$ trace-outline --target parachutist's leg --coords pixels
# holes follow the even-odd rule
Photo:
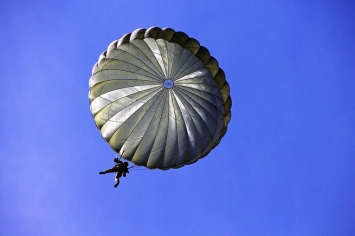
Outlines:
[[[111,168],[102,172],[99,172],[99,174],[103,174],[116,172],[117,170],[115,168]]]
[[[113,186],[116,188],[119,184],[120,182],[119,178],[115,178],[116,182],[117,183]]]

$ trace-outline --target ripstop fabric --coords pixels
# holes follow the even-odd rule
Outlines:
[[[136,164],[152,169],[156,168],[165,170],[172,168],[178,168],[195,162],[209,153],[220,141],[226,132],[231,116],[231,106],[230,89],[225,77],[223,70],[219,68],[218,62],[212,57],[207,49],[199,44],[197,40],[190,38],[183,32],[176,32],[172,29],[152,27],[148,29],[138,29],[111,43],[107,50],[103,52],[92,71],[92,76],[89,81],[89,93],[90,109],[97,127],[110,146],[124,158]]]

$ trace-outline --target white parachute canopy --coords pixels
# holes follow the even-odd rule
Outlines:
[[[193,163],[205,156],[217,145],[226,132],[231,116],[230,110],[231,106],[230,90],[223,71],[219,67],[218,62],[211,56],[206,48],[201,46],[196,39],[190,38],[183,32],[176,32],[169,28],[152,27],[148,29],[139,29],[111,43],[108,48],[100,57],[93,69],[89,84],[90,89],[89,94],[90,107],[94,120],[102,135],[112,148],[126,159],[138,165],[154,168],[164,169],[177,168]]]

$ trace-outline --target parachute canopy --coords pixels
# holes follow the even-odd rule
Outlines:
[[[89,81],[89,94],[90,108],[95,122],[103,137],[116,152],[129,161],[152,169],[156,168],[163,169],[178,168],[195,162],[209,153],[213,148],[217,146],[226,132],[231,116],[231,105],[230,90],[223,71],[216,60],[205,47],[201,46],[197,40],[190,38],[183,32],[177,32],[169,28],[152,27],[148,29],[138,29],[111,43],[107,50],[103,52],[98,61],[93,67],[92,76]]]

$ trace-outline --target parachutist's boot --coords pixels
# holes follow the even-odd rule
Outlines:
[[[120,183],[117,183],[113,186],[116,188],[119,184]]]

